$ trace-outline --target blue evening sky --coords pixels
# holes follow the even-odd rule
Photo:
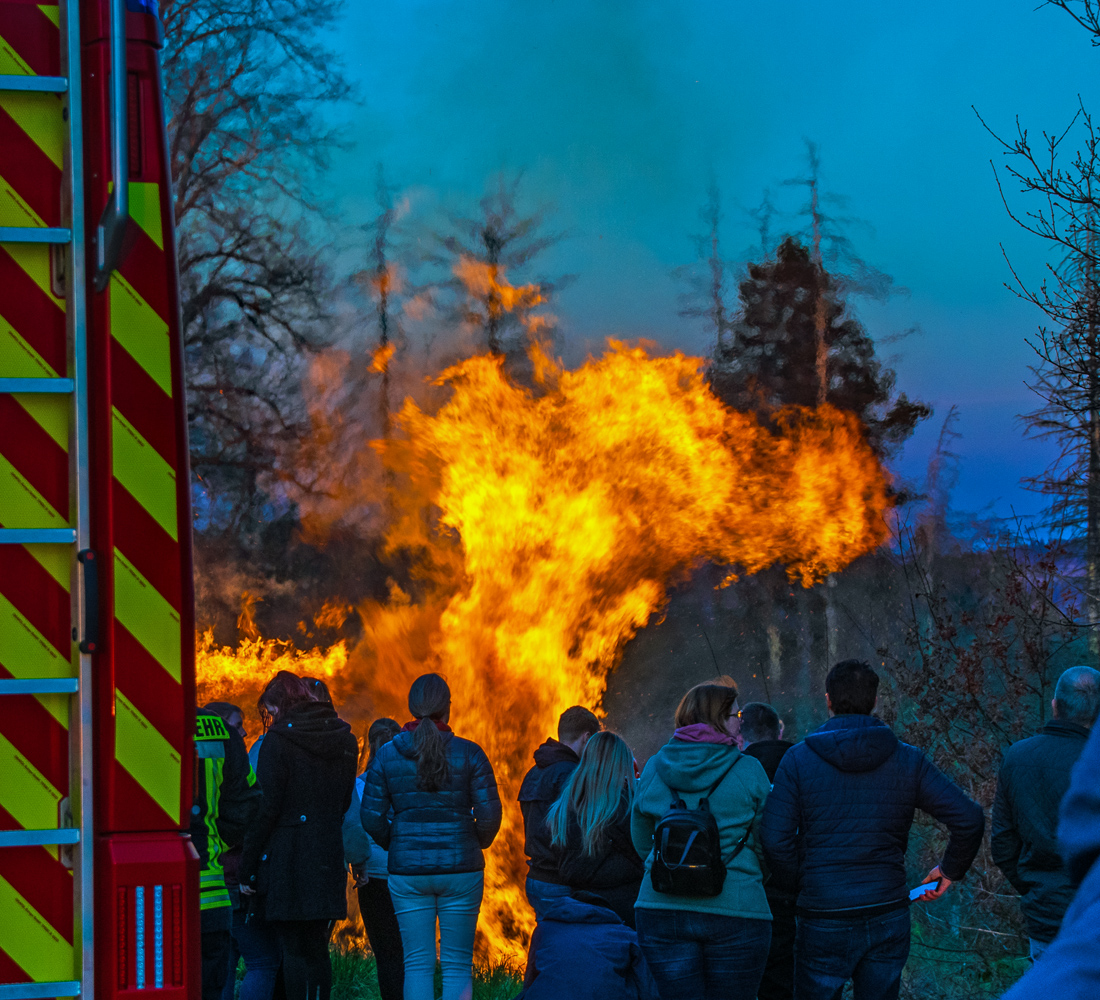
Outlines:
[[[1025,342],[1041,317],[1007,290],[1002,244],[1021,274],[1038,281],[1049,251],[1006,218],[989,163],[999,152],[970,107],[1006,136],[1019,118],[1034,134],[1066,127],[1079,95],[1098,108],[1100,54],[1064,13],[1031,0],[929,0],[913,3],[706,0],[374,0],[351,3],[335,40],[363,99],[352,115],[355,150],[336,159],[331,179],[348,225],[369,219],[374,164],[382,160],[391,179],[407,190],[416,216],[475,206],[488,177],[500,169],[524,169],[530,205],[552,207],[552,225],[570,234],[539,270],[579,275],[556,307],[574,361],[609,336],[644,337],[697,354],[707,351],[707,338],[696,322],[678,316],[680,287],[669,272],[693,258],[690,240],[711,175],[726,199],[726,255],[743,260],[756,235],[744,210],[758,204],[765,187],[793,211],[803,194],[779,183],[805,170],[805,138],[820,144],[823,189],[848,199],[847,212],[869,223],[847,230],[860,255],[910,291],[886,304],[857,303],[857,312],[878,339],[918,325],[922,333],[879,349],[896,360],[900,388],[935,405],[937,415],[914,437],[900,463],[902,473],[919,477],[949,407],[959,406],[962,467],[954,503],[963,510],[1036,511],[1041,500],[1019,487],[1020,477],[1041,470],[1051,448],[1024,439],[1015,416],[1034,406],[1024,382],[1030,358]]]

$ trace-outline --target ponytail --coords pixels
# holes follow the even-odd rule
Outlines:
[[[408,699],[409,710],[418,722],[413,739],[417,764],[417,787],[423,791],[437,792],[448,782],[450,774],[444,738],[436,724],[447,714],[450,706],[450,690],[444,679],[437,674],[431,673],[417,678],[411,686]]]

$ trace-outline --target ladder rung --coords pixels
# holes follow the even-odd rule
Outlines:
[[[0,984],[0,1000],[39,1000],[39,998],[68,997],[76,997],[81,995],[81,985],[79,981],[58,981],[54,982],[42,982],[12,983]]]
[[[78,691],[78,682],[76,678],[15,678],[13,679],[0,679],[0,695],[12,695],[62,693],[70,694]]]
[[[68,90],[67,79],[63,77],[28,75],[5,75],[0,75],[0,91],[23,91],[62,93]]]
[[[46,528],[24,529],[6,529],[0,528],[0,544],[30,544],[37,543],[70,544],[75,541],[75,530],[71,528],[62,528],[56,529]]]
[[[79,843],[79,829],[73,828],[61,828],[57,829],[38,829],[0,830],[0,847],[44,846],[49,845],[66,845]]]
[[[72,232],[66,228],[28,227],[6,227],[0,227],[0,242],[66,244],[70,242]]]
[[[73,393],[74,385],[73,379],[61,378],[0,378],[0,393]]]

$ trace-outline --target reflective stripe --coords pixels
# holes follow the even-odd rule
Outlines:
[[[53,23],[56,28],[60,28],[60,9],[58,5],[54,5],[38,4],[38,9]]]
[[[0,663],[16,678],[56,678],[72,676],[72,666],[14,605],[0,593]],[[68,728],[69,700],[68,696],[40,695],[36,698],[64,728]],[[52,546],[65,552],[67,569],[68,554],[63,546]],[[0,789],[5,780],[0,776]]]
[[[63,104],[60,96],[50,93],[15,91],[0,91],[0,105],[40,150],[60,169],[63,165],[65,124],[62,115]]]
[[[0,806],[14,817],[24,829],[48,829],[57,825],[58,805],[62,797],[60,793],[40,771],[4,735],[0,733]],[[0,914],[6,914],[5,910],[0,906]]]
[[[138,502],[158,523],[174,541],[178,541],[175,470],[151,446],[116,407],[112,412],[113,471],[116,478]]]
[[[159,249],[163,250],[164,246],[161,213],[159,184],[155,182],[138,182],[130,181],[129,186],[129,208],[131,217],[149,236]]]
[[[110,290],[111,334],[168,396],[172,396],[171,375],[171,352],[168,325],[122,276],[116,272],[111,275]]]
[[[0,943],[0,952],[5,952],[35,982],[71,981],[74,971],[74,949],[24,897],[20,895],[8,881],[0,877]]]
[[[61,312],[65,312],[66,306],[64,300],[54,296],[51,288],[50,271],[49,247],[43,244],[23,243],[3,243],[3,249],[27,275]]]
[[[204,794],[206,806],[204,820],[207,832],[207,862],[202,876],[216,876],[220,881],[223,877],[223,868],[220,863],[220,858],[223,844],[218,831],[217,822],[220,812],[220,793],[224,775],[224,758],[207,758],[203,760],[205,783]]]
[[[172,745],[161,735],[120,690],[116,689],[116,732],[115,755],[117,760],[175,822],[179,821],[181,771],[181,758]]]
[[[115,548],[115,616],[161,665],[177,683],[181,681],[181,635],[179,615],[121,552]]]
[[[68,527],[68,521],[59,514],[34,487],[4,456],[0,453],[0,524],[7,528],[59,528]]]
[[[1,174],[0,176],[0,226],[7,226],[45,228],[45,222]]]

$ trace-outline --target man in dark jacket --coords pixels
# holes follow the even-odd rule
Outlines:
[[[196,714],[195,748],[196,762],[195,798],[191,812],[190,837],[200,859],[200,903],[203,1000],[219,1000],[230,972],[231,928],[234,902],[227,887],[222,861],[225,855],[242,843],[246,827],[253,822],[260,809],[261,793],[239,731],[228,727],[217,714],[200,708]]]
[[[658,990],[641,951],[635,931],[626,926],[601,897],[578,890],[573,895],[546,900],[543,914],[532,936],[523,989],[518,1000],[659,1000]]]
[[[1063,864],[1057,841],[1058,808],[1069,787],[1071,770],[1082,753],[1100,707],[1100,672],[1083,665],[1066,670],[1058,680],[1052,705],[1053,717],[1036,736],[1018,742],[1006,752],[1000,772],[992,817],[991,857],[1021,896],[1021,905],[1028,931],[1032,961],[1036,960],[1055,937],[1075,889]]]
[[[867,663],[848,659],[834,666],[826,681],[826,700],[832,719],[785,754],[779,766],[761,825],[762,845],[775,880],[797,890],[798,920],[796,944],[795,995],[801,1000],[832,1000],[851,978],[855,1000],[896,1000],[908,952],[910,930],[905,855],[909,832],[917,807],[947,826],[951,836],[941,862],[924,880],[938,885],[919,898],[936,899],[965,874],[979,849],[984,829],[984,813],[919,750],[900,742],[888,727],[874,716],[879,678]]]
[[[1095,1000],[1100,994],[1100,864],[1095,863],[1100,856],[1100,726],[1094,725],[1085,747],[1072,770],[1069,790],[1062,802],[1058,841],[1071,885],[1076,891],[1057,936],[1034,965],[1002,999],[1010,1000]]]
[[[559,875],[559,851],[551,845],[547,817],[550,806],[556,801],[565,782],[579,763],[580,755],[590,736],[601,730],[601,724],[592,712],[580,706],[572,706],[561,715],[558,725],[558,739],[548,738],[534,753],[535,764],[524,777],[518,798],[524,821],[525,833],[525,847],[529,868],[526,884],[526,894],[538,920],[542,920],[542,911],[547,900],[569,896],[570,888]]]
[[[772,932],[767,963],[758,991],[758,1000],[792,1000],[794,985],[794,951],[796,928],[796,904],[795,895],[790,888],[770,879],[765,884],[765,891],[772,914]],[[741,735],[744,741],[742,748],[743,754],[756,758],[764,768],[770,782],[774,783],[777,770],[783,757],[795,745],[783,739],[783,724],[775,710],[767,703],[751,702],[741,710]]]

